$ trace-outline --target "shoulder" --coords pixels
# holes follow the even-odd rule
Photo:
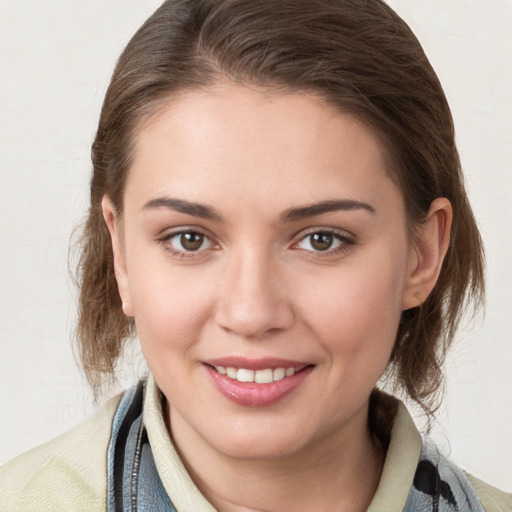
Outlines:
[[[421,436],[412,418],[403,404],[393,397],[379,392],[372,399],[370,413],[370,424],[373,431],[387,448],[386,457],[380,483],[368,511],[399,510],[411,511],[426,510],[446,510],[498,512],[512,512],[512,495],[489,485],[465,472],[445,455],[428,436]]]
[[[19,456],[0,468],[0,510],[18,511],[36,510],[57,512],[61,510],[88,511],[105,510],[106,502],[107,462],[107,451],[110,437],[112,420],[120,400],[120,395],[110,400],[91,418],[59,437]]]
[[[512,494],[505,492],[490,485],[467,473],[465,473],[466,478],[467,478],[486,512],[508,512],[512,511]]]

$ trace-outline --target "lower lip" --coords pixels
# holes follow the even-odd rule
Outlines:
[[[211,380],[220,393],[230,400],[240,405],[252,407],[262,407],[271,405],[279,401],[296,389],[307,377],[313,371],[313,366],[309,366],[289,377],[286,377],[280,380],[265,384],[247,383],[237,381],[219,373],[209,365],[204,365]]]

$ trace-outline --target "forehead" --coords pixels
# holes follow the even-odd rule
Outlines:
[[[222,83],[207,89],[183,91],[161,106],[156,113],[139,125],[134,138],[134,157],[127,185],[127,194],[131,189],[149,196],[166,194],[200,200],[216,200],[227,195],[238,195],[255,200],[267,201],[278,193],[283,202],[304,203],[322,200],[335,193],[354,199],[367,200],[366,196],[378,195],[384,182],[390,181],[386,172],[382,148],[377,136],[367,127],[353,116],[339,112],[317,96],[310,93],[271,93],[260,89]]]

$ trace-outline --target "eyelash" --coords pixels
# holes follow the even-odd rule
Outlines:
[[[302,235],[298,241],[293,243],[291,247],[294,250],[304,251],[316,258],[323,258],[334,257],[350,250],[350,246],[354,244],[354,239],[333,229],[321,229],[318,228]],[[180,250],[174,248],[171,241],[175,238],[184,235],[199,235],[204,237],[203,242],[208,240],[213,248],[218,247],[209,235],[198,228],[183,228],[167,234],[157,240],[163,246],[164,250],[173,256],[180,259],[195,258],[202,256],[205,251],[211,248],[194,251]],[[332,237],[334,242],[339,242],[339,245],[333,249],[319,250],[310,250],[297,247],[300,243],[315,235],[326,235]]]

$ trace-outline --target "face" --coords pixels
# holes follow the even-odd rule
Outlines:
[[[374,134],[351,116],[336,112],[311,94],[275,94],[228,84],[221,84],[204,91],[184,91],[139,129],[135,143],[135,156],[125,189],[122,237],[117,237],[116,272],[126,313],[134,316],[142,349],[158,385],[168,400],[171,429],[175,438],[194,438],[210,449],[232,457],[257,458],[282,457],[305,450],[328,437],[346,435],[354,428],[365,428],[369,394],[389,362],[402,309],[410,292],[408,278],[415,253],[408,241],[402,193],[384,170],[382,151]]]

